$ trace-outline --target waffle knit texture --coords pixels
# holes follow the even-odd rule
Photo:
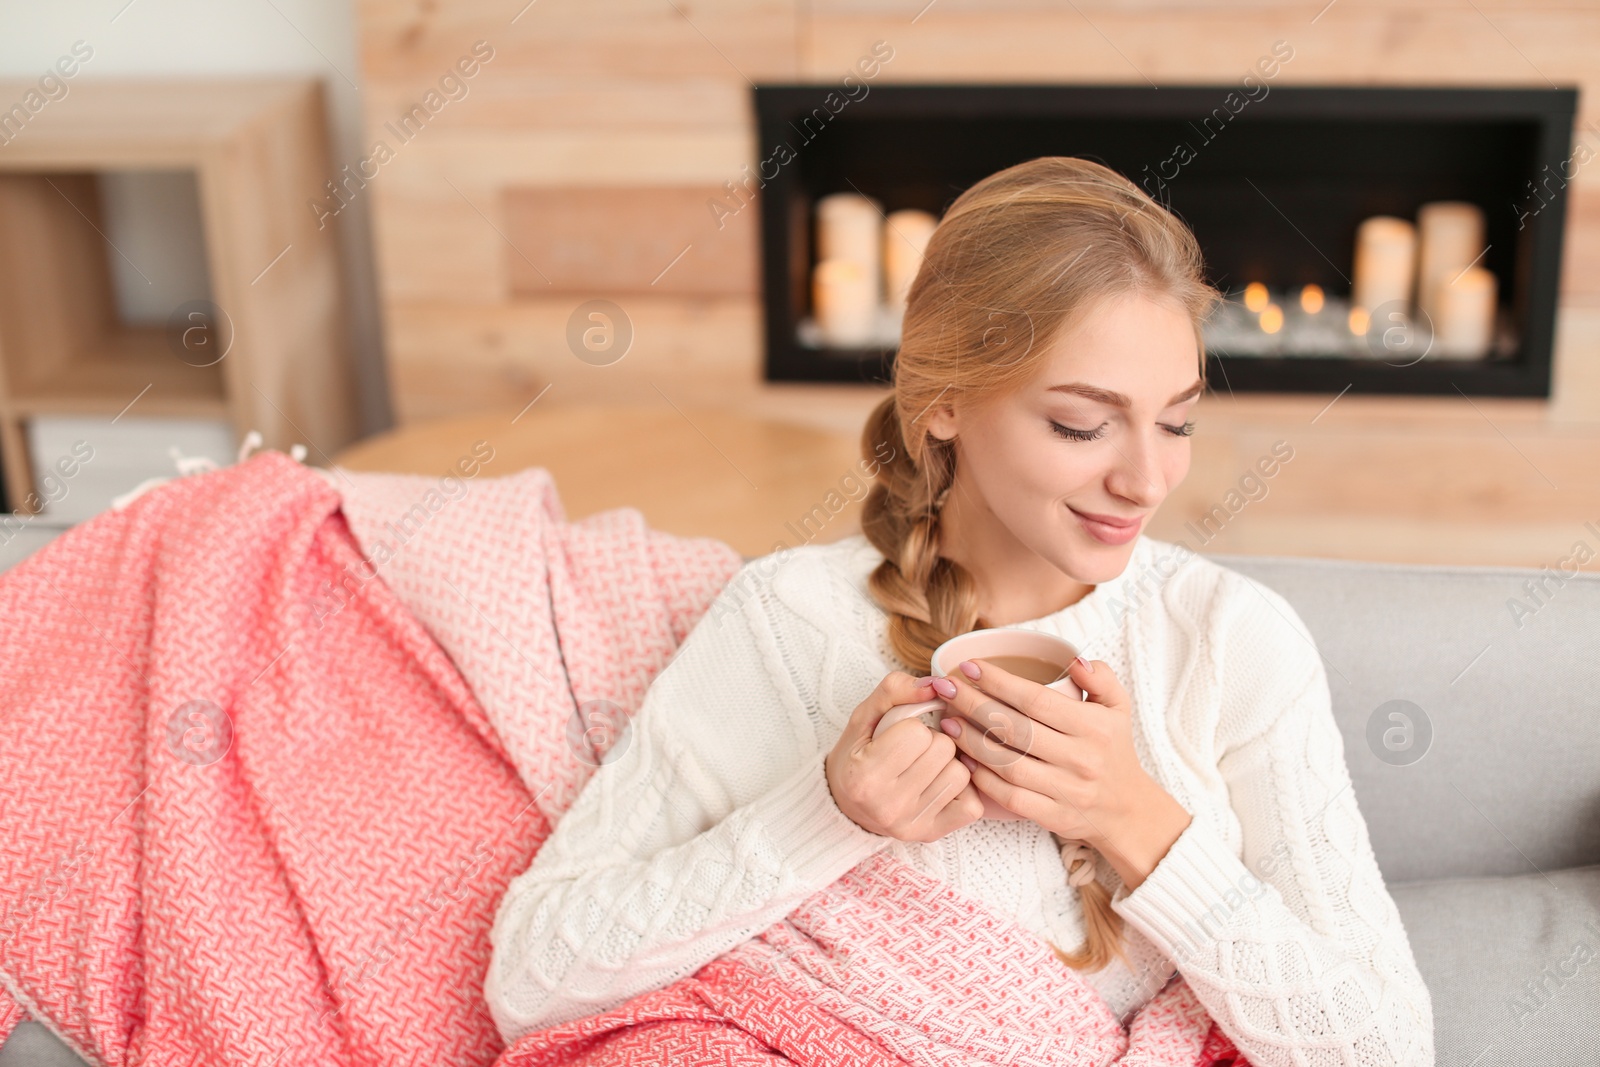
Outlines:
[[[688,976],[793,911],[799,903],[882,851],[1068,951],[1084,943],[1080,894],[1068,886],[1057,837],[1032,821],[980,820],[931,843],[906,843],[865,831],[837,809],[822,764],[852,711],[898,662],[888,642],[887,618],[867,594],[867,577],[882,555],[860,534],[826,545],[807,545],[744,563],[650,686],[644,701],[526,870],[511,881],[497,911],[485,995],[506,1039],[599,1012]],[[1084,977],[1124,1023],[1178,975],[1251,1064],[1432,1064],[1432,1005],[1378,867],[1345,765],[1323,664],[1307,627],[1286,600],[1266,586],[1171,543],[1141,536],[1123,573],[1061,611],[1016,625],[1060,635],[1111,667],[1132,697],[1134,743],[1142,765],[1194,818],[1147,879],[1131,894],[1103,858],[1095,866],[1125,924],[1130,967],[1118,961]]]

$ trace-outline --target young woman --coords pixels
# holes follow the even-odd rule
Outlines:
[[[654,681],[628,731],[500,903],[485,994],[505,1038],[608,1009],[688,974],[768,926],[880,848],[1011,916],[1052,944],[1125,1021],[1177,971],[1251,1063],[1432,1064],[1432,1008],[1350,787],[1323,666],[1306,626],[1280,594],[1181,547],[1145,536],[1142,526],[1189,470],[1191,413],[1205,385],[1200,324],[1217,299],[1188,228],[1122,176],[1087,160],[1046,156],[993,174],[959,196],[936,228],[908,300],[893,389],[866,424],[862,454],[883,462],[864,504],[862,534],[748,561]],[[1073,667],[1083,704],[979,660],[937,681],[927,675],[934,647],[973,628],[1010,625],[1058,633],[1095,657]],[[988,729],[900,722],[874,741],[871,731],[888,707],[938,695]],[[984,797],[1020,817],[982,818]]]

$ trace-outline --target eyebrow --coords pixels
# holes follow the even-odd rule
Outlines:
[[[1131,398],[1122,393],[1084,383],[1068,383],[1048,387],[1048,391],[1056,391],[1078,395],[1113,406],[1126,409],[1132,406]],[[1173,406],[1197,396],[1204,390],[1204,383],[1197,379],[1192,385],[1169,400],[1165,407]]]

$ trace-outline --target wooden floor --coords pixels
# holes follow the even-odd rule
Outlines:
[[[1208,395],[1197,407],[1191,472],[1157,512],[1148,534],[1205,552],[1326,557],[1432,563],[1555,566],[1581,541],[1600,558],[1600,419],[1555,417],[1544,402],[1494,399],[1283,396]],[[859,502],[865,487],[857,441],[866,414],[884,392],[874,387],[767,386],[739,400],[739,411],[709,406],[558,404],[552,402],[406,428],[359,443],[336,457],[348,468],[440,474],[481,440],[496,449],[487,476],[538,464],[551,470],[571,520],[619,505],[637,507],[652,525],[678,534],[718,537],[750,557],[807,541],[829,542],[859,529]],[[1256,467],[1275,447],[1288,458],[1267,478]]]

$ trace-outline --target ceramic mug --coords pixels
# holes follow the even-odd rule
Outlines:
[[[1071,642],[1051,634],[1018,627],[995,627],[975,630],[953,637],[936,648],[931,657],[931,673],[936,677],[947,677],[962,660],[1019,657],[1040,660],[1059,670],[1060,677],[1043,685],[1080,701],[1084,693],[1065,672],[1080,652]],[[933,722],[923,721],[931,728],[936,728],[948,710],[945,700],[937,697],[931,700],[893,706],[882,717],[872,733],[875,738],[897,723],[909,718],[933,715]],[[1022,818],[1002,806],[980,790],[985,818],[1013,820]],[[1006,664],[999,661],[998,666],[1005,670]]]

